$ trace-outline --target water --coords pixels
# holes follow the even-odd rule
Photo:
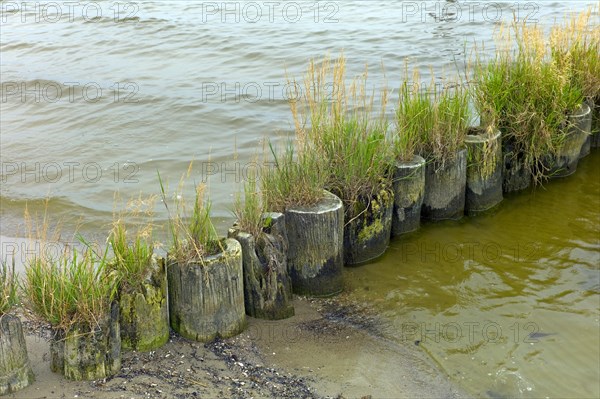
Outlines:
[[[283,2],[275,8],[261,2],[227,2],[229,14],[215,8],[215,3],[190,1],[151,1],[135,3],[96,1],[68,7],[67,3],[2,2],[0,49],[1,91],[0,145],[1,171],[0,208],[1,236],[23,236],[23,208],[42,209],[46,198],[53,218],[62,219],[66,232],[78,227],[85,234],[102,240],[112,219],[116,190],[125,199],[140,193],[158,195],[158,170],[172,192],[191,161],[195,163],[190,182],[208,181],[215,219],[221,233],[232,221],[233,196],[255,156],[262,153],[266,138],[278,143],[292,134],[292,121],[287,103],[286,76],[300,77],[310,58],[339,54],[343,50],[348,60],[348,76],[356,76],[368,64],[370,86],[398,88],[405,58],[424,69],[423,77],[449,75],[465,60],[465,44],[490,39],[499,22],[530,17],[547,27],[568,10],[582,10],[593,1],[463,3],[459,13],[454,2],[349,1],[345,2]],[[548,186],[548,191],[509,199],[497,214],[428,228],[393,246],[380,263],[348,272],[358,299],[375,302],[390,323],[389,335],[400,341],[416,341],[421,323],[438,324],[458,323],[464,334],[469,326],[480,329],[492,322],[503,328],[498,342],[447,338],[433,343],[436,331],[419,344],[451,375],[477,393],[561,396],[576,389],[579,395],[598,395],[598,186],[594,185],[598,154],[584,162],[577,176]],[[440,244],[441,258],[420,260],[420,245]],[[532,328],[554,333],[535,343],[521,342]],[[471,257],[455,256],[453,252],[470,242],[481,243]],[[157,203],[156,220],[159,225],[166,219],[166,211]],[[561,377],[578,382],[565,385]]]
[[[380,261],[368,266],[349,270],[345,279],[351,286],[351,299],[372,304],[386,321],[385,336],[395,341],[420,346],[452,377],[475,395],[480,397],[559,398],[594,398],[600,395],[600,235],[600,153],[596,152],[581,161],[575,176],[550,182],[546,188],[508,197],[496,212],[455,222],[428,224],[415,234],[393,241],[387,253]]]
[[[286,74],[300,78],[310,59],[337,55],[343,50],[348,60],[348,76],[359,74],[368,63],[371,87],[377,88],[387,82],[391,88],[399,87],[405,57],[409,57],[412,65],[423,67],[423,80],[428,82],[429,66],[435,75],[452,74],[465,57],[465,43],[490,39],[499,22],[530,17],[547,26],[568,10],[582,10],[592,1],[528,3],[498,2],[486,7],[475,2],[466,2],[459,13],[454,2],[405,3],[398,1],[310,2],[285,2],[273,10],[262,2],[225,3],[229,13],[216,10],[211,2],[179,1],[152,1],[133,3],[98,1],[73,6],[62,2],[3,2],[1,50],[2,90],[1,147],[3,184],[0,191],[4,228],[15,231],[25,202],[51,197],[54,212],[70,221],[84,215],[90,231],[103,228],[113,209],[113,194],[117,189],[125,199],[142,191],[149,194],[159,193],[157,169],[173,190],[192,159],[196,166],[190,181],[209,181],[214,213],[223,229],[230,221],[233,198],[247,166],[257,153],[261,154],[265,137],[277,142],[291,134],[291,116],[286,100]],[[167,214],[159,206],[157,218],[164,219]],[[379,65],[385,65],[385,80]]]

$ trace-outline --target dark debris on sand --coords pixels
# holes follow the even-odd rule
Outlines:
[[[123,357],[122,369],[116,376],[106,381],[94,382],[95,389],[113,392],[123,392],[126,399],[132,393],[144,398],[232,398],[318,398],[305,379],[264,366],[260,359],[258,351],[251,342],[238,337],[225,340],[218,339],[212,342],[204,344],[186,340],[173,333],[169,342],[166,346],[155,351],[145,353],[137,352],[124,352]]]

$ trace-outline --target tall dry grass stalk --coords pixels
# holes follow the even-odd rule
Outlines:
[[[391,145],[387,139],[388,122],[385,117],[388,94],[386,89],[381,90],[378,109],[374,108],[376,97],[374,91],[370,93],[367,88],[368,68],[364,68],[364,74],[346,83],[346,61],[343,55],[333,61],[327,57],[320,62],[311,61],[302,82],[304,92],[301,101],[290,103],[298,141],[315,152],[316,156],[324,160],[324,167],[329,172],[324,186],[343,200],[351,218],[355,201],[367,201],[389,183],[389,169],[393,159]],[[295,85],[299,84],[295,81],[291,81]]]
[[[550,47],[553,58],[561,70],[568,72],[570,76],[570,84],[578,88],[586,98],[594,98],[600,96],[600,21],[597,15],[597,5],[595,10],[590,7],[583,12],[567,14],[563,19],[562,24],[557,24],[552,28],[550,36]]]
[[[505,153],[522,163],[532,176],[534,183],[539,183],[547,177],[548,170],[544,160],[556,153],[566,138],[567,114],[575,110],[584,97],[580,86],[573,84],[574,72],[572,61],[572,54],[553,51],[541,27],[515,21],[509,26],[505,25],[500,28],[495,37],[496,49],[495,56],[489,59],[476,51],[476,60],[473,73],[475,84],[472,93],[483,127],[499,128],[502,132]],[[559,47],[570,41],[555,33],[552,41]]]

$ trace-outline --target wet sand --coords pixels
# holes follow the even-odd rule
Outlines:
[[[300,298],[294,301],[296,315],[288,320],[268,321],[249,318],[247,330],[236,337],[207,344],[189,341],[173,334],[168,344],[156,351],[145,353],[127,352],[123,354],[122,369],[117,375],[105,381],[81,382],[68,381],[49,369],[49,331],[30,322],[25,322],[29,355],[36,378],[33,385],[6,398],[242,398],[424,398],[459,398],[467,397],[444,376],[418,347],[391,343],[377,336],[376,319],[346,307],[337,300],[309,300]]]

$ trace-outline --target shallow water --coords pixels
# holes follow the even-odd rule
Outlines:
[[[256,154],[262,154],[265,137],[279,143],[291,133],[292,120],[286,100],[286,75],[300,77],[310,58],[343,52],[348,60],[348,76],[355,76],[368,64],[370,86],[398,88],[405,57],[424,69],[423,80],[448,74],[465,60],[465,44],[490,39],[499,22],[530,17],[547,27],[568,10],[583,10],[592,1],[463,3],[460,13],[454,1],[428,2],[375,1],[283,2],[274,9],[262,2],[227,2],[228,14],[214,7],[215,3],[173,0],[131,3],[100,1],[71,6],[64,2],[29,2],[2,2],[1,28],[0,206],[2,250],[24,242],[5,237],[24,236],[23,213],[26,202],[31,210],[43,209],[46,197],[52,218],[61,219],[67,234],[77,226],[84,234],[102,240],[112,219],[115,190],[125,199],[140,193],[159,195],[158,170],[172,192],[191,161],[196,165],[189,182],[207,181],[220,233],[230,224],[234,195]],[[583,161],[576,176],[549,184],[547,190],[509,198],[496,213],[429,227],[394,243],[384,258],[374,264],[346,272],[356,300],[373,302],[389,322],[388,336],[400,342],[419,343],[454,378],[476,394],[492,396],[598,396],[599,218],[598,153]],[[530,343],[523,340],[534,330],[552,334]],[[157,202],[156,221],[160,228],[166,217],[164,208]],[[492,333],[500,326],[500,337],[481,339],[482,332]],[[458,329],[468,338],[453,338]]]
[[[428,224],[416,233],[393,241],[384,257],[374,264],[347,270],[346,281],[351,287],[353,301],[370,303],[386,322],[385,335],[392,340],[421,347],[454,379],[474,395],[483,397],[562,398],[592,398],[600,396],[599,374],[600,370],[600,183],[600,152],[596,151],[580,162],[577,173],[570,177],[549,182],[545,188],[508,197],[495,212],[455,222]]]

